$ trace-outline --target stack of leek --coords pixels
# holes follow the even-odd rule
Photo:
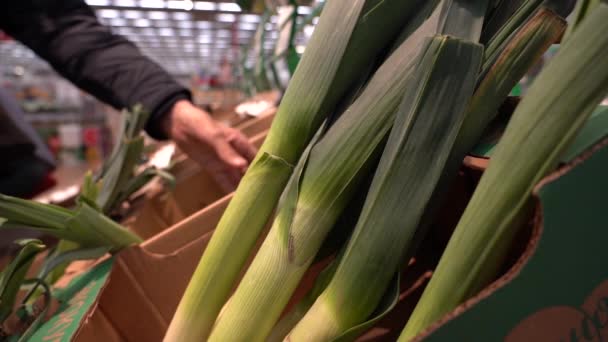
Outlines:
[[[274,224],[236,291],[216,321],[209,339],[211,341],[258,341],[266,338],[304,273],[316,255],[323,240],[351,199],[361,180],[370,170],[370,164],[377,160],[372,157],[381,152],[381,144],[393,123],[395,113],[408,86],[416,84],[412,74],[416,66],[417,56],[426,50],[425,37],[434,34],[439,15],[438,11],[435,16],[401,44],[378,69],[361,93],[318,141],[309,146],[309,152],[300,161],[283,195]]]
[[[539,75],[516,110],[492,158],[492,162],[484,174],[447,247],[431,280],[402,333],[400,340],[409,341],[443,315],[478,291],[495,277],[502,260],[516,233],[517,228],[531,203],[531,192],[536,183],[557,165],[561,154],[595,108],[608,92],[608,46],[608,3],[601,3],[576,29],[554,58]]]
[[[444,0],[440,8],[412,37],[407,38],[428,15],[429,3],[419,6],[402,29],[404,34],[391,40],[396,42],[384,63],[376,70],[368,69],[373,75],[359,93],[353,86],[356,82],[339,82],[344,65],[353,65],[344,57],[358,36],[356,27],[348,43],[342,40],[343,64],[329,69],[332,73],[318,82],[317,102],[306,101],[303,83],[294,77],[288,104],[299,109],[272,126],[277,133],[255,161],[280,161],[275,168],[252,166],[224,217],[185,294],[165,340],[261,341],[266,339],[304,273],[315,257],[325,238],[382,151],[386,136],[397,117],[356,229],[347,246],[324,275],[306,301],[312,306],[287,337],[292,341],[322,341],[335,339],[346,333],[369,318],[405,256],[410,255],[464,155],[476,142],[514,85],[564,30],[564,16],[548,3],[533,0],[525,1],[507,16],[495,15],[495,26],[486,52],[477,44],[488,1]],[[477,274],[475,265],[469,266],[471,278],[467,278],[468,269],[446,272],[454,278],[456,271],[466,276],[457,283],[438,280],[440,310],[430,294],[426,300],[431,302],[428,316],[420,308],[423,324],[411,320],[403,338],[408,339],[485,284],[499,260],[499,253],[509,246],[507,227],[515,222],[509,216],[501,229],[507,238],[488,258],[466,255],[469,260],[480,260],[479,267],[489,267]],[[255,240],[274,207],[280,191],[284,191],[271,230],[235,292],[217,316]],[[528,127],[546,125],[555,130],[552,137],[560,136],[559,129],[569,132],[564,140],[554,141],[560,149],[582,123],[570,112],[572,120],[558,119],[526,126],[521,113],[512,120],[526,134],[515,135],[515,140],[536,139]],[[521,168],[537,174],[513,187],[524,196],[529,196],[528,187],[554,165],[551,155]],[[329,3],[314,35],[328,31],[327,17],[343,26],[339,1]],[[598,102],[597,90],[607,82],[600,78],[578,103],[583,120],[586,109],[581,101]],[[476,241],[479,250],[486,252],[485,243],[495,244],[498,238],[487,233]],[[505,191],[492,194],[498,208],[515,197]],[[576,69],[581,72],[600,71],[606,66],[596,60],[600,54],[593,54],[588,61],[600,66]],[[337,119],[327,124],[311,142],[312,135],[327,114],[336,114]],[[449,288],[465,283],[466,293],[450,297]],[[366,7],[359,7],[361,13],[354,15],[362,26],[372,16],[364,15]],[[304,311],[300,311],[274,332],[295,324]],[[296,76],[304,70],[318,76],[314,67],[303,63]],[[346,86],[336,88],[340,95],[327,94],[327,84]],[[305,51],[322,55],[320,47],[314,44]],[[253,214],[254,203],[263,205],[260,215]],[[553,104],[543,108],[527,105],[532,109],[556,110]],[[460,228],[462,235],[472,239],[471,233]],[[453,256],[441,260],[445,264],[457,259]],[[427,37],[434,37],[436,32],[445,33],[420,44]],[[582,80],[569,73],[569,82]],[[572,111],[574,107],[568,105],[559,112]],[[533,95],[544,100],[542,90]],[[315,119],[303,117],[299,113],[307,113]],[[284,337],[273,333],[272,340]],[[518,201],[514,213],[520,213]]]
[[[294,168],[304,150],[327,116],[333,113],[336,107],[351,90],[351,86],[359,81],[361,74],[352,71],[366,69],[372,60],[393,42],[409,15],[418,12],[414,9],[428,1],[416,0],[356,0],[348,3],[337,1],[328,2],[305,52],[290,82],[267,137],[257,156],[239,185],[233,198],[221,219],[180,303],[165,338],[166,341],[203,340],[208,335],[238,276],[255,243],[268,220]]]
[[[356,325],[362,323],[375,309],[400,263],[404,248],[413,236],[419,220],[441,174],[446,160],[463,118],[466,104],[473,91],[483,49],[481,45],[445,36],[438,36],[427,41],[425,52],[418,63],[412,82],[415,86],[408,88],[385,149],[360,218],[346,250],[330,283],[303,319],[289,335],[290,341],[325,341],[334,339]]]
[[[454,146],[444,145],[442,154],[433,154],[433,146],[448,137],[439,133],[440,129],[432,129],[428,132],[411,129],[421,137],[409,141],[409,145],[420,144],[417,149],[404,146],[401,155],[392,154],[392,165],[389,149],[398,147],[394,134],[404,123],[397,120],[374,181],[385,186],[373,187],[367,199],[366,206],[345,253],[340,259],[337,273],[311,309],[289,336],[291,341],[312,340],[330,340],[345,332],[352,334],[354,326],[363,322],[375,308],[394,273],[399,271],[397,266],[403,255],[412,255],[410,246],[413,237],[421,238],[425,228],[417,226],[427,200],[437,202],[444,191],[446,183],[456,171],[465,153],[479,137],[484,127],[517,80],[541,55],[563,30],[565,21],[552,11],[541,10],[509,41],[498,62],[481,82],[466,112],[466,121],[461,129],[452,131],[452,135],[459,133]],[[450,97],[439,91],[433,91],[443,101],[448,101]],[[441,111],[427,111],[441,118]],[[428,152],[416,156],[413,151],[422,151]],[[424,170],[424,175],[416,174],[416,170]],[[457,112],[457,107],[446,106]],[[440,86],[441,82],[428,83]],[[432,190],[435,196],[428,198]],[[503,75],[509,69],[510,75]],[[425,137],[433,138],[425,142]],[[431,166],[425,165],[432,161]]]

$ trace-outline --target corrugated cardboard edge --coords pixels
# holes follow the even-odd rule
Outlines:
[[[121,340],[136,341],[152,341],[159,340],[159,336],[163,336],[180,297],[209,239],[217,221],[212,219],[206,219],[205,214],[218,219],[231,197],[227,197],[199,213],[199,219],[189,220],[174,226],[152,239],[145,242],[141,245],[125,249],[116,256],[116,260],[104,290],[100,292],[97,306],[102,313],[109,313],[105,320],[90,319],[84,323],[74,341],[90,341],[84,337],[93,335],[92,330],[106,342],[110,336],[120,336]]]
[[[184,159],[179,162],[175,176],[178,183],[173,191],[155,195],[138,204],[139,208],[135,213],[123,221],[130,229],[145,239],[152,237],[192,215],[226,195],[226,194],[205,170],[201,169],[193,160]],[[262,131],[251,137],[250,142],[259,149],[268,133],[268,126],[272,121],[266,121],[258,128]],[[191,189],[201,189],[195,192]]]
[[[230,194],[211,205],[143,243],[142,245],[130,248],[120,253],[109,277],[109,285],[100,298],[99,312],[109,313],[104,321],[92,319],[86,322],[76,341],[89,341],[83,336],[90,336],[92,331],[97,331],[98,336],[120,336],[122,340],[135,341],[156,341],[162,338],[173,313],[194,269],[198,263],[212,232],[232,197]],[[387,329],[393,331],[403,315],[410,313],[430,276],[427,270],[431,267],[422,260],[411,267],[406,268],[402,282],[399,308],[376,326],[362,336],[362,340],[384,338],[387,334]],[[317,275],[329,260],[325,260],[312,266],[307,272],[286,308],[285,313],[313,286]],[[159,271],[172,268],[174,264],[179,264],[181,269],[176,275],[159,276]],[[258,247],[264,241],[265,233],[258,240]],[[146,329],[133,329],[145,322]],[[251,262],[256,253],[252,253],[247,263]]]
[[[477,304],[492,295],[499,289],[507,285],[514,280],[535,253],[539,242],[543,234],[543,223],[542,206],[538,196],[540,189],[546,185],[558,179],[590,158],[594,153],[608,145],[608,138],[607,138],[594,145],[581,155],[544,178],[536,185],[533,191],[534,198],[537,204],[534,216],[534,226],[531,237],[523,253],[509,271],[488,286],[477,295],[466,301],[420,334],[412,342],[424,341],[425,338],[432,334],[443,326],[448,322],[460,316]]]
[[[106,281],[101,288],[97,295],[97,302],[93,305],[89,307],[81,323],[72,338],[72,342],[74,339],[74,337],[80,335],[83,328],[88,322],[96,322],[95,326],[100,328],[109,336],[114,336],[114,330],[109,327],[103,317],[100,316],[98,312],[99,299],[108,285],[109,281]],[[92,342],[90,338],[86,340]],[[104,341],[108,341],[107,339]]]
[[[276,107],[268,110],[264,112],[259,116],[240,125],[236,127],[239,130],[247,137],[253,137],[266,130],[269,128],[274,118],[277,111]]]

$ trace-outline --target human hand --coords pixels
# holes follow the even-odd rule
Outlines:
[[[233,191],[244,174],[249,164],[255,156],[256,152],[255,148],[242,133],[235,129],[223,125],[214,120],[208,113],[195,106],[187,100],[181,100],[176,102],[169,113],[163,119],[163,128],[167,134],[183,152],[200,164],[218,183],[227,192]]]

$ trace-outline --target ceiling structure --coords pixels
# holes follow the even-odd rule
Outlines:
[[[93,7],[100,21],[111,27],[114,32],[123,35],[133,42],[147,55],[175,75],[188,75],[203,70],[213,73],[217,71],[223,60],[234,61],[238,56],[241,47],[249,44],[259,24],[261,16],[255,14],[243,13],[238,5],[230,0],[217,1],[163,0],[85,0],[89,5]],[[32,51],[15,41],[0,42],[0,60],[5,68],[21,68],[42,73],[50,70],[47,64],[35,56]],[[263,48],[269,53],[273,50],[278,34],[276,30],[276,17],[272,16],[270,23],[266,24],[267,33]],[[301,50],[314,27],[314,22],[298,35],[296,42]],[[303,22],[305,16],[311,13],[312,9],[308,6],[298,7],[299,23]]]

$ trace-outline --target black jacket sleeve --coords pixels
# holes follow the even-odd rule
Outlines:
[[[160,140],[166,138],[160,128],[160,119],[178,99],[191,98],[189,91],[178,83],[163,69],[140,52],[135,45],[119,35],[113,34],[109,28],[99,23],[92,9],[82,0],[17,0],[4,3],[0,12],[0,29],[26,45],[42,58],[48,61],[57,72],[100,100],[117,108],[129,107],[140,102],[151,114],[145,130],[153,137]]]

